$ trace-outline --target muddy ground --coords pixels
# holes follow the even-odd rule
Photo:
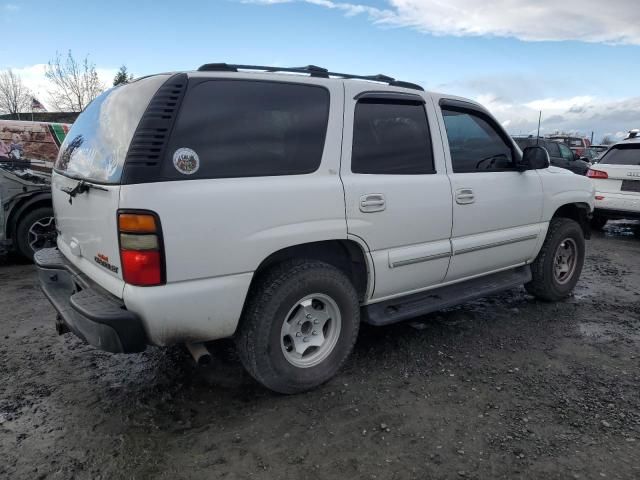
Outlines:
[[[406,323],[384,328],[363,327],[353,356],[336,379],[312,393],[287,397],[266,392],[244,373],[228,342],[216,343],[214,365],[196,368],[182,348],[152,348],[138,355],[111,355],[94,350],[70,335],[55,336],[53,310],[38,289],[33,266],[8,258],[0,267],[0,478],[22,479],[175,478],[279,479],[542,478],[640,478],[640,225],[621,222],[589,241],[588,260],[574,297],[553,305],[536,301],[520,289]]]

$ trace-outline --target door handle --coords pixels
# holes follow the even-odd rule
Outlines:
[[[385,210],[386,206],[385,198],[383,194],[367,194],[360,197],[360,211],[364,213],[369,213],[381,211]]]
[[[475,197],[472,189],[468,188],[464,188],[456,190],[456,203],[463,205],[464,204],[469,204],[474,203]]]

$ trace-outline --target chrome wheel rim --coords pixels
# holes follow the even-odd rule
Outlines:
[[[289,311],[285,317],[281,329],[280,342],[282,351],[285,358],[290,364],[300,368],[309,368],[317,365],[326,359],[336,346],[341,330],[341,317],[337,302],[327,295],[318,293],[314,293],[299,300]]]
[[[576,269],[578,249],[576,242],[570,238],[566,238],[557,247],[554,258],[554,279],[560,284],[566,284],[571,280]]]
[[[34,252],[44,248],[47,248],[55,246],[56,235],[55,222],[54,217],[43,217],[43,218],[36,220],[30,227],[28,231],[28,242],[29,246]]]

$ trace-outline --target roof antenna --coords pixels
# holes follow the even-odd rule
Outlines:
[[[541,118],[542,111],[539,111],[539,117],[537,133],[536,141],[536,145],[540,144],[539,143],[540,132]]]

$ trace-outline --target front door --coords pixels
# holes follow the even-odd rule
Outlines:
[[[361,85],[345,82],[345,113],[341,176],[344,185],[348,234],[364,240],[370,249],[375,271],[373,298],[377,300],[424,289],[442,282],[446,274],[451,252],[450,237],[452,222],[452,200],[450,184],[446,174],[442,145],[432,102],[426,103],[422,91],[415,94],[399,94],[387,87],[377,86],[373,92],[364,91]]]
[[[519,154],[506,133],[488,113],[479,107],[459,101],[441,101],[441,117],[446,135],[450,160],[450,178],[454,197],[452,241],[453,255],[445,281],[454,281],[484,274],[522,264],[532,259],[538,240],[544,229],[541,219],[543,206],[543,195],[541,181],[536,171],[518,171],[515,166]]]

